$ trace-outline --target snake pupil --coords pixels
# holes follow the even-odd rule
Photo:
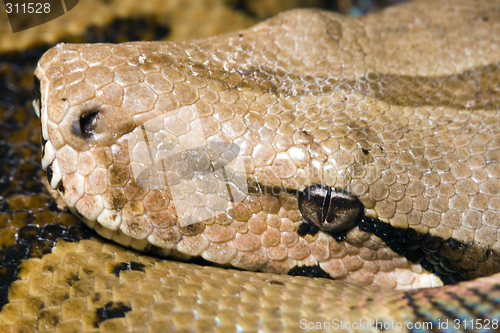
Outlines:
[[[319,185],[312,185],[299,194],[299,208],[304,218],[309,224],[327,232],[338,232],[347,230],[355,226],[361,219],[364,207],[360,201],[355,197],[342,191],[327,186]]]

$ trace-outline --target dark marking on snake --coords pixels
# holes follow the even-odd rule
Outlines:
[[[100,300],[102,295],[101,294],[100,292],[96,292],[92,297],[92,301],[95,303],[99,301]]]
[[[53,174],[52,164],[51,166],[50,164],[47,168],[47,177],[49,184],[52,182]]]
[[[287,272],[288,275],[296,276],[317,277],[327,278],[331,279],[333,278],[318,265],[314,265],[316,266],[296,266]]]
[[[126,262],[122,262],[120,263],[115,265],[112,270],[112,273],[118,277],[119,277],[121,271],[126,270],[130,270],[130,268],[129,264],[125,263]]]
[[[268,283],[272,285],[278,285],[285,286],[285,283],[280,281],[274,280],[269,280]]]
[[[309,234],[313,236],[319,231],[319,228],[317,226],[309,224],[310,223],[304,222],[300,224],[297,230],[297,232],[300,236],[304,237],[305,235]]]
[[[60,314],[49,309],[45,309],[45,310],[40,311],[38,320],[41,322],[46,323],[50,323],[50,324],[55,326],[60,323],[62,319]]]
[[[12,282],[16,280],[19,268],[18,267],[22,260],[27,257],[28,250],[28,246],[23,244],[14,244],[4,249],[2,258],[3,257],[0,263],[0,307],[8,303],[8,289]]]
[[[76,274],[73,273],[68,276],[66,280],[66,284],[70,285],[68,286],[73,286],[75,282],[80,280],[80,277]]]
[[[311,185],[299,194],[299,208],[305,221],[311,225],[334,236],[340,233],[350,229],[356,225],[361,219],[364,209],[363,204],[355,197],[347,193],[328,186],[320,185]],[[310,231],[305,232],[305,227],[300,226],[301,232],[305,234]]]
[[[311,225],[307,223],[301,223],[298,228],[297,231],[298,234],[303,237],[304,236],[307,234],[310,229]]]
[[[120,209],[127,203],[125,195],[121,192],[117,192],[112,198],[112,201],[111,199],[113,209]]]
[[[28,224],[21,227],[17,235],[15,244],[9,246],[0,252],[1,256],[0,265],[0,310],[8,301],[8,290],[12,282],[17,280],[17,275],[22,269],[21,263],[23,259],[36,258],[41,258],[46,254],[51,253],[53,247],[58,239],[73,242],[83,239],[89,239],[91,234],[89,229],[85,226],[79,226],[65,227],[61,225],[48,224],[43,227],[39,227],[35,225]],[[56,237],[54,231],[56,228],[58,237]]]
[[[206,225],[203,223],[195,223],[185,226],[181,226],[180,225],[179,230],[183,235],[192,236],[200,234],[204,231]]]
[[[333,232],[328,233],[338,242],[344,241],[346,237],[347,233],[350,230],[343,230],[345,231]]]
[[[42,108],[41,97],[41,84],[39,79],[35,76],[34,77],[34,90],[33,92],[34,96],[33,98],[37,106],[40,113]]]
[[[57,185],[57,189],[60,193],[64,194],[65,192],[65,188],[63,184],[63,182],[64,181],[60,180]]]
[[[500,270],[500,253],[482,246],[476,243],[470,244],[464,244],[452,238],[445,239],[427,234],[421,234],[411,228],[405,229],[395,227],[378,219],[371,218],[363,216],[357,227],[361,230],[367,232],[372,233],[380,238],[395,252],[405,257],[411,262],[419,264],[428,271],[435,274],[442,280],[444,284],[449,284],[461,282],[492,275]]]
[[[67,236],[64,234],[68,231],[63,226],[56,224],[50,224],[43,227],[41,234],[40,234],[43,239],[52,240],[50,241],[55,241],[58,239]]]
[[[45,156],[45,146],[43,142],[43,138],[42,138],[41,153],[42,160]]]
[[[118,277],[119,277],[121,272],[129,270],[142,271],[144,272],[144,269],[145,265],[140,263],[135,262],[125,263],[127,262],[122,262],[115,265],[112,270],[112,273]]]
[[[39,229],[37,226],[33,225],[28,225],[21,227],[21,228],[18,233],[17,237],[21,239],[27,244],[35,240],[39,237]]]
[[[119,302],[109,302],[104,305],[104,307],[98,308],[95,311],[95,319],[93,324],[95,328],[98,328],[102,322],[109,319],[118,318],[123,318],[127,312],[131,311],[133,309],[128,305],[127,305],[122,302],[118,301]]]

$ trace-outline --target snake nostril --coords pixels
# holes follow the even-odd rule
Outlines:
[[[339,232],[347,230],[355,226],[361,219],[364,208],[363,204],[355,197],[349,194],[327,186],[319,185],[311,185],[299,194],[299,208],[304,218],[309,224],[327,232]]]
[[[82,112],[82,113],[77,121],[76,120],[71,129],[74,134],[82,137],[86,139],[90,138],[95,132],[100,114],[100,111],[96,109],[92,109]]]

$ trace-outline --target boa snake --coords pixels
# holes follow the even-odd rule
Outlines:
[[[41,118],[43,143],[42,165],[47,169],[50,183],[74,212],[104,236],[138,249],[185,258],[197,256],[225,265],[269,271],[332,277],[337,281],[228,270],[169,262],[130,251],[96,238],[73,243],[69,232],[45,255],[23,261],[0,316],[5,331],[31,328],[81,331],[166,330],[194,330],[285,331],[301,330],[301,323],[372,320],[384,323],[433,322],[434,330],[445,321],[459,330],[498,319],[496,277],[480,278],[498,272],[496,227],[499,219],[499,133],[496,107],[498,79],[498,6],[492,1],[441,3],[430,11],[428,1],[420,1],[359,19],[349,19],[319,11],[296,11],[283,14],[250,29],[209,39],[182,43],[132,43],[120,45],[58,45],[43,56],[36,73],[41,85],[35,105]],[[191,158],[192,163],[169,168],[179,179],[192,179],[192,164],[201,165],[207,150],[223,156],[224,163],[242,161],[248,196],[222,213],[181,225],[180,207],[167,204],[182,195],[161,189],[162,183],[150,178],[158,163],[176,163],[147,146],[161,137],[165,146],[186,142],[173,156],[175,161]],[[378,288],[432,287],[440,282],[429,270],[446,283],[477,279],[457,285],[405,292]],[[231,194],[243,189],[236,171],[224,183]],[[208,199],[193,195],[186,180],[172,183],[193,201]],[[148,186],[137,185],[146,170]],[[21,197],[10,201],[9,206],[23,205]],[[214,171],[226,169],[215,161],[210,166]],[[459,20],[441,20],[443,13]]]

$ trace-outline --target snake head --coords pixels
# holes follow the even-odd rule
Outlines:
[[[57,190],[68,207],[102,235],[127,246],[183,258],[198,256],[217,263],[248,269],[285,273],[320,271],[326,276],[365,285],[372,284],[403,288],[441,284],[418,263],[443,271],[439,266],[462,260],[462,247],[475,237],[488,246],[495,244],[484,226],[476,233],[469,228],[470,221],[456,219],[457,214],[467,214],[477,198],[498,195],[498,168],[479,173],[471,170],[481,165],[481,157],[465,165],[469,150],[454,147],[451,137],[457,135],[457,147],[472,144],[479,155],[481,143],[497,150],[498,135],[492,115],[481,124],[482,109],[490,104],[472,103],[480,93],[457,90],[461,81],[473,74],[473,70],[454,76],[433,67],[404,70],[409,62],[404,53],[386,54],[392,48],[374,44],[359,34],[361,25],[376,29],[370,18],[353,20],[319,11],[291,11],[247,30],[203,40],[182,43],[160,42],[139,42],[119,44],[60,44],[43,55],[36,71],[41,90],[36,105],[41,120],[44,151],[42,162],[52,187]],[[443,262],[436,259],[435,250],[419,247],[428,237],[439,244]],[[464,102],[477,109],[474,113],[446,109]],[[436,32],[434,49],[449,44]],[[462,279],[466,269],[442,273]],[[465,121],[472,117],[483,126],[481,131]],[[484,154],[483,161],[493,161],[497,155]],[[485,220],[495,213],[481,211]],[[442,89],[443,97],[437,98],[434,90]],[[394,65],[381,66],[389,57]],[[429,117],[430,111],[437,111],[436,119]],[[406,29],[387,29],[395,34]],[[417,43],[408,49],[423,47]],[[422,70],[422,76],[412,76]]]
[[[230,138],[244,127],[233,120],[229,135],[221,132],[221,122],[210,114],[199,116],[211,108],[207,102],[200,101],[200,94],[206,99],[218,97],[215,91],[222,88],[216,81],[207,82],[208,71],[203,64],[195,62],[172,43],[128,43],[117,45],[77,45],[59,44],[43,56],[36,71],[37,95],[34,105],[42,124],[43,150],[42,164],[47,173],[51,187],[57,191],[69,208],[88,224],[106,237],[142,250],[154,244],[169,254],[172,247],[180,242],[183,234],[201,237],[205,225],[198,222],[226,214],[243,200],[247,191],[245,161],[239,145]],[[220,117],[233,110],[221,103]],[[193,187],[202,192],[192,194]]]

